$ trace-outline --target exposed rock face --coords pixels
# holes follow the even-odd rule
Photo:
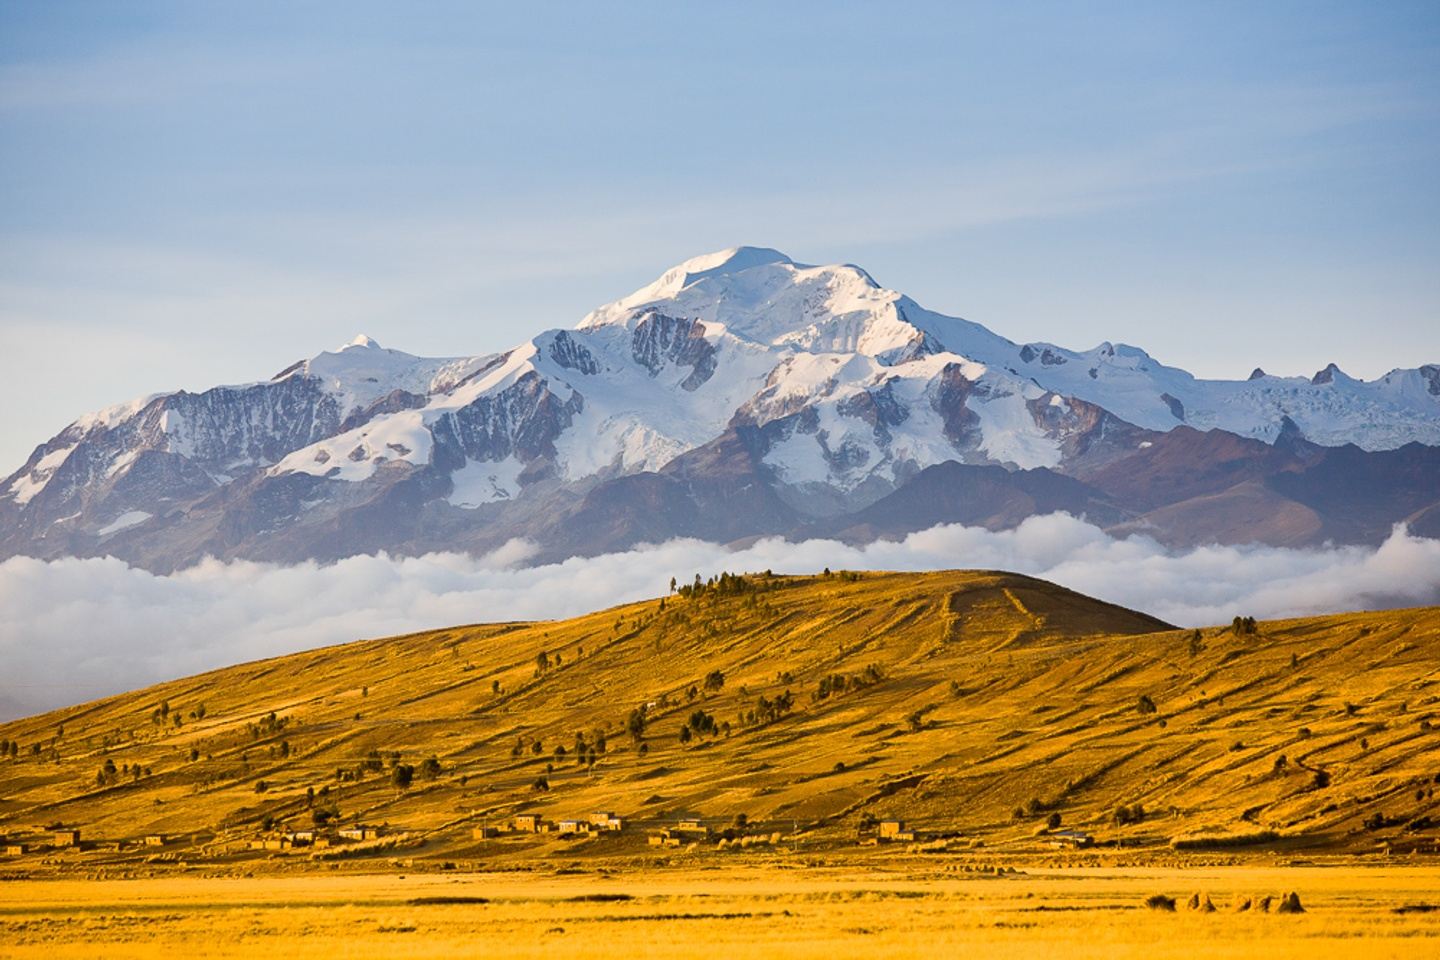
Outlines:
[[[655,312],[648,312],[636,325],[632,339],[632,356],[637,363],[649,370],[652,376],[657,375],[666,363],[692,368],[691,374],[679,384],[682,389],[693,392],[709,380],[717,368],[716,350],[705,337],[705,325],[698,321],[686,321]]]
[[[806,267],[772,250],[741,248],[686,261],[644,289],[591,313],[576,329],[548,331],[501,355],[425,359],[382,348],[368,337],[287,367],[268,382],[148,397],[83,418],[41,446],[0,487],[0,557],[112,554],[155,569],[174,569],[206,556],[326,560],[366,551],[488,550],[517,535],[535,540],[546,558],[684,535],[726,540],[769,534],[887,537],[943,521],[1008,527],[1035,513],[1066,509],[1118,530],[1139,530],[1175,542],[1378,542],[1401,520],[1434,529],[1440,516],[1440,364],[1396,371],[1368,384],[1348,377],[1333,363],[1309,380],[1254,373],[1247,382],[1200,381],[1130,346],[1106,343],[1083,353],[1044,343],[1017,345],[979,325],[929,311],[852,266]]]

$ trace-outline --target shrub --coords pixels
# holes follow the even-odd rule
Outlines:
[[[1185,850],[1204,850],[1221,849],[1272,842],[1279,839],[1279,834],[1272,830],[1260,830],[1245,833],[1189,835],[1174,837],[1170,842],[1171,848],[1178,851]]]
[[[1148,694],[1140,696],[1137,702],[1137,711],[1143,715],[1149,715],[1157,713],[1158,709],[1152,698]]]
[[[1146,814],[1142,804],[1138,803],[1132,806],[1122,805],[1116,808],[1112,816],[1112,822],[1117,825],[1126,825],[1144,822]]]
[[[391,781],[393,785],[403,790],[409,788],[413,781],[415,771],[413,766],[408,764],[396,764],[393,768],[391,774]]]

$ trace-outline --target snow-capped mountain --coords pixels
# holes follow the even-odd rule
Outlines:
[[[1351,447],[1363,466],[1404,460],[1411,481],[1350,540],[1396,521],[1433,522],[1440,490],[1427,458],[1440,449],[1440,365],[1393,371],[1375,382],[1356,381],[1332,365],[1313,377],[1207,381],[1160,363],[1138,348],[1106,343],[1087,351],[1012,342],[978,324],[929,311],[850,265],[806,266],[770,249],[742,247],[685,261],[642,289],[592,312],[574,328],[549,330],[503,354],[430,360],[384,348],[366,336],[287,368],[266,382],[146,397],[84,417],[36,450],[24,466],[0,484],[0,555],[115,554],[159,569],[183,565],[204,555],[326,559],[373,550],[481,549],[519,534],[564,549],[601,549],[683,533],[721,536],[847,528],[844,520],[860,512],[893,518],[913,483],[933,501],[939,475],[954,488],[981,476],[1004,510],[975,518],[958,499],[951,510],[973,522],[1007,522],[1044,507],[1085,511],[1112,524],[1157,525],[1159,510],[1233,491],[1228,481],[1268,484],[1261,502],[1295,504],[1280,540],[1336,536],[1335,513],[1275,491],[1280,479],[1333,468],[1332,448]],[[1190,451],[1214,449],[1220,436],[1237,471],[1180,500],[1120,490],[1128,477],[1155,475],[1163,488]],[[1256,528],[1214,519],[1215,539]],[[1037,471],[1065,475],[1072,487],[1036,481]]]

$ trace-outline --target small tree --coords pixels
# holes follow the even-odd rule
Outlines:
[[[413,766],[408,764],[397,764],[392,768],[391,781],[393,785],[402,790],[407,790],[411,785],[413,781],[415,771]]]
[[[1062,820],[1061,814],[1058,812],[1051,812],[1048,817],[1046,823],[1047,828],[1052,830],[1057,829],[1061,826]]]

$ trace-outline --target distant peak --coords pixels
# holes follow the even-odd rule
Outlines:
[[[677,288],[681,288],[706,277],[737,273],[751,268],[776,264],[794,264],[786,254],[771,248],[748,246],[739,246],[691,258],[670,269],[661,279],[661,283],[678,280]]]
[[[784,253],[769,247],[738,246],[690,258],[670,268],[654,281],[625,297],[591,312],[580,324],[581,328],[625,320],[633,309],[658,301],[674,298],[693,285],[709,279],[730,276],[761,268],[803,268]]]
[[[678,266],[693,272],[722,268],[736,270],[771,263],[789,263],[794,262],[786,254],[773,248],[742,245],[692,257]]]
[[[342,350],[354,348],[380,349],[379,342],[364,334],[359,334],[341,348]]]
[[[1311,382],[1314,386],[1333,382],[1334,378],[1337,373],[1344,375],[1336,363],[1332,362],[1323,369],[1319,371],[1312,377]]]
[[[1266,372],[1261,367],[1256,367],[1251,373],[1248,378],[1249,381],[1252,381],[1263,378],[1267,376]]]

